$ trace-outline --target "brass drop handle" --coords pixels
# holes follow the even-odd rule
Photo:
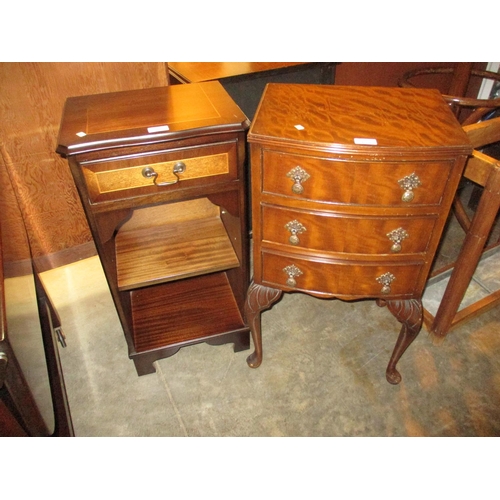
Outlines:
[[[388,272],[376,278],[376,281],[382,285],[381,292],[383,294],[390,294],[391,292],[391,284],[396,278],[392,273]]]
[[[401,244],[403,240],[405,240],[409,235],[407,231],[400,227],[390,232],[386,235],[393,244],[391,247],[391,253],[399,253],[402,248]]]
[[[296,266],[292,264],[293,265],[286,266],[283,270],[288,276],[288,278],[286,282],[286,285],[290,287],[295,287],[297,284],[295,278],[298,277],[304,273]]]
[[[402,201],[406,203],[413,201],[414,197],[414,192],[413,190],[420,186],[421,186],[421,182],[418,176],[414,173],[407,176],[397,182],[404,191],[402,197]]]
[[[311,177],[304,169],[299,166],[296,166],[285,175],[295,183],[292,186],[292,192],[296,194],[301,194],[305,190],[301,183],[306,181]]]
[[[174,165],[173,169],[173,173],[177,179],[169,182],[157,182],[158,174],[153,167],[148,166],[143,168],[142,173],[143,177],[148,178],[153,178],[153,183],[157,186],[165,186],[175,184],[180,181],[179,174],[184,173],[186,169],[185,162],[179,161]]]
[[[289,238],[289,242],[293,245],[298,245],[300,242],[298,235],[306,231],[306,227],[302,224],[296,220],[293,220],[289,222],[284,226],[291,234]]]

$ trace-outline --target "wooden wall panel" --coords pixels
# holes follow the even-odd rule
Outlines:
[[[55,153],[59,125],[65,100],[72,96],[168,85],[167,68],[165,63],[0,63],[0,167],[4,171],[0,179],[0,203],[2,224],[19,224],[19,220],[8,207],[17,200],[26,225],[34,257],[45,256],[91,242],[92,238],[66,162]],[[15,244],[8,250],[9,258],[25,257],[12,255]]]
[[[0,221],[1,227],[9,226],[5,228],[5,234],[9,234],[9,238],[4,238],[2,249],[4,262],[8,263],[16,261],[20,262],[24,261],[28,262],[30,258],[30,254],[27,242],[26,233],[22,215],[19,208],[15,192],[12,188],[11,182],[6,168],[0,167]]]

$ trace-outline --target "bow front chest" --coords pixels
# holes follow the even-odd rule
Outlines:
[[[422,323],[422,294],[471,145],[462,129],[438,91],[418,89],[279,84],[268,84],[248,135],[251,154],[253,247],[254,277],[247,294],[246,311],[256,350],[248,359],[250,367],[258,367],[262,361],[261,312],[269,308],[286,292],[303,292],[317,297],[350,300],[372,298],[388,308],[403,325],[386,372],[387,381],[396,385],[402,379],[396,368],[398,360],[420,331]]]

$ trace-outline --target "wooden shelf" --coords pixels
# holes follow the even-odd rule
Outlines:
[[[122,291],[225,270],[239,266],[239,262],[220,217],[212,215],[204,218],[171,222],[163,225],[120,231],[116,237],[116,260],[118,289]]]
[[[137,352],[143,352],[167,346],[178,346],[194,340],[202,341],[210,337],[244,329],[246,328],[231,288],[225,273],[217,273],[173,282],[166,286],[158,286],[142,288],[131,292],[134,344]]]

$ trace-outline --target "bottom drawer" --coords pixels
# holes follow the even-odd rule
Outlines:
[[[316,293],[320,295],[342,297],[393,297],[412,296],[416,294],[423,263],[406,263],[402,264],[390,262],[386,263],[362,262],[323,261],[299,258],[263,252],[262,257],[262,284],[275,288]]]

